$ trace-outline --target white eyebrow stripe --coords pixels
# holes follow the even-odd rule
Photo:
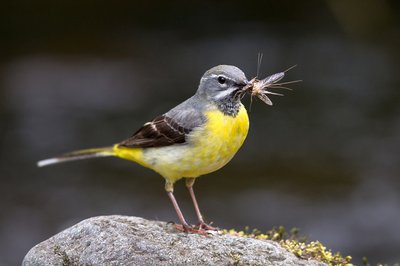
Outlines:
[[[226,79],[233,81],[232,79],[222,74],[214,74],[210,75],[210,77],[215,78],[220,77],[224,77]]]
[[[207,80],[213,78],[223,77],[228,80],[233,81],[231,82],[236,83],[236,81],[222,74],[211,74],[211,75],[206,77],[202,77],[201,80]]]
[[[238,88],[232,87],[230,88],[229,88],[225,90],[221,91],[217,94],[216,94],[214,98],[218,100],[224,98],[229,95],[237,89]]]

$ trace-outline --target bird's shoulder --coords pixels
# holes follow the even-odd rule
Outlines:
[[[158,116],[151,121],[146,123],[130,137],[118,144],[123,147],[139,147],[143,148],[169,146],[176,144],[184,144],[187,140],[187,135],[194,129],[201,126],[205,123],[206,119],[203,112],[203,106],[200,101],[193,97],[189,98],[189,99],[162,115]]]

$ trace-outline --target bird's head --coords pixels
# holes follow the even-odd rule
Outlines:
[[[240,102],[241,96],[246,92],[245,87],[250,84],[242,70],[234,66],[228,65],[220,65],[207,70],[201,79],[197,94],[207,99],[217,103],[217,104],[224,103]]]

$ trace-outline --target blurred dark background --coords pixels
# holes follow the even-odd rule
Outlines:
[[[146,121],[174,106],[193,94],[203,73],[217,64],[233,64],[242,69],[250,80],[256,73],[258,52],[265,53],[259,76],[264,77],[298,63],[287,75],[286,80],[303,79],[284,97],[273,97],[274,107],[269,107],[254,99],[250,113],[251,128],[244,146],[228,166],[197,181],[195,189],[202,209],[208,220],[223,228],[241,229],[245,226],[266,230],[278,225],[301,228],[302,233],[345,255],[352,255],[357,265],[365,255],[373,263],[381,262],[394,263],[400,260],[400,86],[399,63],[400,43],[399,2],[378,0],[354,1],[201,1],[123,1],[34,1],[5,1],[0,10],[0,166],[1,170],[0,265],[18,265],[27,251],[34,245],[81,220],[92,216],[116,214],[137,216],[176,222],[176,215],[164,191],[164,180],[156,174],[130,162],[114,159],[84,161],[40,169],[36,168],[36,161],[75,149],[110,145],[127,137]],[[195,222],[194,212],[185,186],[181,182],[176,185],[176,195],[188,219]],[[248,97],[243,102],[249,106]]]

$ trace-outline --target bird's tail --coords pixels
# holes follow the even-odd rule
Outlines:
[[[93,158],[102,157],[115,156],[114,148],[112,147],[105,147],[103,148],[97,148],[80,150],[60,155],[60,156],[43,160],[42,160],[37,163],[38,167],[41,167],[54,164],[77,160]]]

